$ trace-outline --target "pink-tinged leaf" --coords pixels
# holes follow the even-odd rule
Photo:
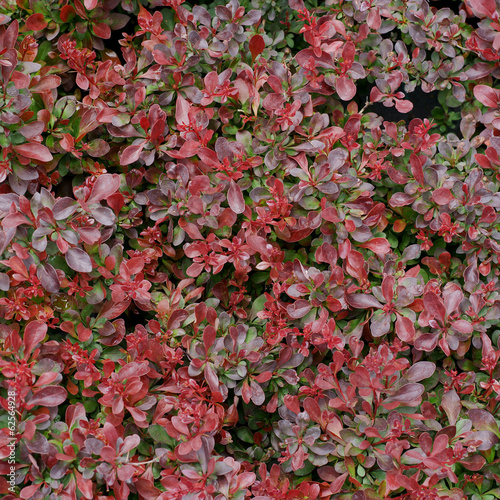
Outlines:
[[[294,319],[298,319],[306,316],[308,312],[313,308],[309,301],[302,299],[298,299],[295,303],[288,305],[287,310],[290,317]]]
[[[91,260],[89,256],[86,252],[79,248],[71,248],[65,253],[65,258],[68,265],[71,269],[78,272],[87,273],[92,271],[92,264]]]
[[[409,343],[414,341],[415,336],[415,328],[412,321],[408,318],[403,316],[397,315],[397,319],[395,325],[396,333],[401,341]]]
[[[37,143],[25,143],[27,144],[16,145],[12,146],[14,150],[19,154],[28,158],[43,162],[48,162],[54,159],[52,155],[47,147],[41,144]]]
[[[438,189],[433,192],[432,197],[433,200],[436,204],[441,205],[446,205],[451,202],[454,198],[454,197],[450,190],[446,188],[443,187]]]
[[[135,162],[139,160],[140,155],[143,150],[145,145],[145,141],[140,144],[128,146],[123,152],[120,158],[120,164],[124,166]]]
[[[87,200],[87,204],[97,203],[102,200],[107,198],[116,192],[119,188],[121,183],[120,176],[117,174],[103,174],[98,177],[92,189],[89,199]]]
[[[459,417],[462,405],[459,397],[455,390],[451,390],[444,394],[442,400],[441,405],[447,416],[450,425],[455,425]]]
[[[67,393],[66,389],[60,386],[46,386],[35,393],[31,400],[27,404],[29,408],[33,408],[35,406],[56,407],[62,404],[67,398]]]
[[[39,13],[36,13],[31,15],[26,19],[25,24],[27,30],[32,31],[41,31],[47,27],[48,23],[45,19],[43,14]]]
[[[395,106],[397,111],[401,113],[406,113],[410,112],[413,108],[413,104],[411,101],[405,100],[395,99]]]
[[[499,427],[495,419],[492,414],[485,410],[481,409],[472,409],[468,411],[468,415],[473,425],[477,430],[482,431],[489,431],[493,433],[500,438],[500,432]]]
[[[352,100],[356,93],[356,86],[350,78],[346,76],[342,76],[336,79],[335,85],[335,89],[338,95],[342,100],[347,101]]]
[[[470,336],[474,330],[472,324],[465,320],[457,320],[450,323],[453,329],[460,333],[469,334]]]
[[[23,341],[25,347],[24,350],[24,358],[29,359],[30,354],[34,349],[36,345],[42,341],[45,337],[48,329],[46,324],[40,321],[31,321],[26,327],[24,332]]]
[[[349,306],[359,309],[374,308],[380,309],[384,307],[382,305],[372,294],[359,293],[357,294],[346,294],[345,299]]]
[[[374,238],[358,246],[368,249],[379,255],[383,255],[388,254],[391,250],[390,244],[387,239],[383,238]]]
[[[92,10],[97,7],[98,1],[98,0],[84,0],[84,5],[87,10]]]
[[[270,250],[266,241],[263,237],[251,234],[246,237],[247,244],[254,250],[262,255],[266,257],[270,257]]]
[[[434,292],[428,292],[424,294],[423,300],[424,304],[424,308],[428,314],[437,319],[444,325],[446,313],[444,305],[442,301]]]
[[[245,201],[240,187],[232,180],[231,180],[228,192],[227,198],[229,206],[234,213],[239,214],[243,213],[245,210]]]
[[[498,106],[499,98],[498,94],[496,90],[488,86],[484,85],[476,85],[474,88],[474,95],[478,101],[480,101],[484,105],[490,108],[496,109]]]
[[[249,44],[249,49],[252,55],[252,59],[255,60],[257,57],[259,55],[264,51],[265,47],[265,43],[264,39],[261,35],[257,34],[250,39]]]

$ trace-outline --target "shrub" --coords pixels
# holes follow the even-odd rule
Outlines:
[[[176,0],[52,0],[43,2],[0,0],[0,267],[1,458],[0,490],[5,499],[223,500],[228,499],[500,499],[500,429],[495,418],[500,405],[499,330],[500,90],[496,88],[500,61],[500,4],[492,0],[469,0],[438,9],[424,0],[245,1],[203,5]]]

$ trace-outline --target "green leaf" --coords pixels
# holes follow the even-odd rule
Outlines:
[[[154,424],[148,427],[148,432],[155,442],[159,443],[166,444],[173,446],[173,440],[168,434],[165,428],[158,424]]]

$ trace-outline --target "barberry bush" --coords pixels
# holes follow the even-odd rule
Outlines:
[[[432,0],[234,0],[204,4],[179,0],[0,0],[0,422],[0,492],[4,499],[65,500],[272,500],[448,500],[500,498],[500,345],[500,85],[500,1],[472,0],[435,4]]]

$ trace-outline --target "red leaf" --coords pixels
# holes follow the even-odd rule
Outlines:
[[[109,26],[107,24],[103,23],[97,23],[92,26],[94,27],[93,28],[94,34],[103,39],[107,39],[111,38],[111,30]]]
[[[115,174],[103,174],[98,177],[92,189],[89,199],[87,200],[87,204],[96,203],[102,200],[107,198],[113,194],[119,189],[121,181],[119,175]]]
[[[120,159],[120,164],[125,166],[135,162],[139,160],[140,155],[143,150],[145,145],[145,140],[141,144],[128,146],[123,152]]]
[[[252,55],[252,59],[255,60],[257,56],[263,52],[265,48],[265,43],[264,39],[261,35],[257,34],[250,39],[249,44],[249,48]]]
[[[26,20],[25,25],[28,30],[33,31],[40,31],[46,28],[48,24],[43,15],[44,14],[38,13],[37,13],[30,15]]]
[[[231,209],[234,213],[239,214],[243,213],[245,210],[245,203],[243,195],[240,187],[232,180],[231,180],[228,192],[227,200]]]
[[[37,405],[47,407],[56,407],[63,403],[67,398],[67,390],[60,386],[46,386],[35,393],[35,394],[27,404],[30,409]]]
[[[433,201],[439,205],[446,205],[451,201],[455,198],[454,197],[450,190],[446,188],[439,188],[433,192],[432,197]]]
[[[44,162],[48,162],[54,159],[52,155],[47,147],[41,144],[37,143],[25,143],[27,144],[16,145],[12,146],[15,151],[25,157],[39,161]]]
[[[415,336],[415,329],[413,323],[409,318],[402,316],[398,314],[395,326],[396,332],[401,341],[409,343],[413,341]]]
[[[359,246],[363,248],[366,248],[370,250],[379,255],[383,255],[388,254],[391,250],[390,244],[387,239],[383,238],[373,238],[367,242],[360,245]]]
[[[32,321],[26,326],[24,334],[23,341],[25,347],[24,352],[24,359],[28,359],[30,354],[34,349],[37,343],[41,342],[45,338],[48,329],[46,324],[39,321]]]

